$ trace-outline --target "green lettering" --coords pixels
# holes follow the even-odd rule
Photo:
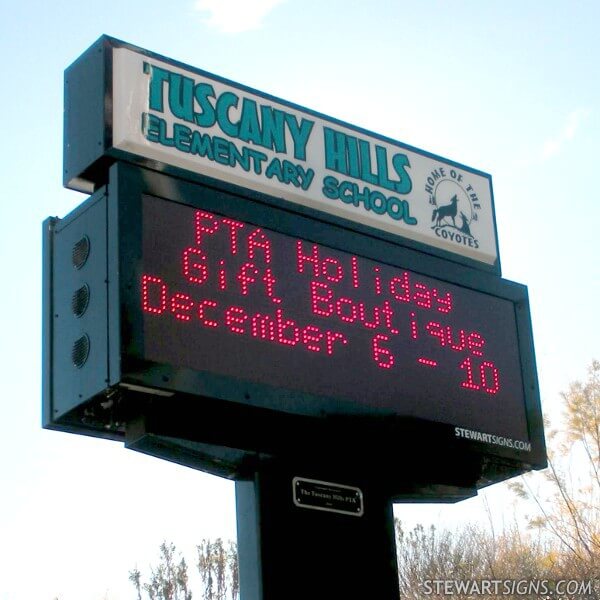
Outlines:
[[[190,122],[194,122],[194,80],[176,73],[170,73],[169,80],[169,108],[172,114],[177,118]]]
[[[216,121],[215,108],[208,98],[215,98],[215,93],[212,85],[205,83],[201,83],[196,85],[194,92],[195,98],[202,111],[201,113],[195,113],[195,120],[198,126],[209,128],[213,126]]]
[[[214,156],[211,137],[207,134],[202,134],[197,131],[193,131],[190,147],[190,152],[202,157],[207,156],[210,160],[214,160]]]
[[[303,190],[308,190],[313,180],[315,174],[314,170],[310,168],[305,171],[302,165],[296,165],[297,170],[299,178],[300,184]]]
[[[347,174],[347,163],[345,137],[347,137],[342,133],[325,127],[324,130],[325,156],[325,164],[326,168],[343,174]]]
[[[326,176],[323,180],[323,186],[322,191],[325,196],[329,199],[335,200],[339,198],[339,192],[338,188],[339,182],[335,177],[331,176]]]
[[[240,152],[236,145],[230,142],[230,166],[235,167],[238,163],[244,171],[248,172],[250,169],[250,159],[247,150],[248,150],[245,146],[242,152]]]
[[[355,195],[356,187],[354,183],[347,181],[343,181],[339,187],[339,196],[342,201],[347,204],[353,204],[357,207],[359,203],[355,199]]]
[[[376,184],[378,183],[378,178],[371,172],[371,160],[370,145],[368,141],[364,140],[359,140],[359,149],[361,168],[361,179],[369,183]]]
[[[369,197],[369,201],[371,209],[377,214],[381,215],[385,213],[387,208],[387,200],[385,195],[377,190],[371,192]]]
[[[265,176],[270,179],[276,177],[279,181],[283,181],[282,165],[280,160],[278,158],[274,158],[268,166],[265,172]]]
[[[256,102],[248,98],[244,98],[242,102],[242,110],[239,125],[239,139],[247,142],[251,141],[256,144],[261,144],[262,140]]]
[[[314,122],[306,119],[302,118],[299,126],[295,115],[287,113],[285,115],[285,120],[292,137],[294,145],[294,157],[299,160],[306,160],[306,147]]]
[[[159,119],[159,128],[158,143],[166,147],[170,147],[174,146],[174,141],[172,137],[168,137],[167,130],[167,122],[163,119]]]
[[[399,181],[395,183],[395,192],[402,194],[407,194],[411,192],[412,188],[412,182],[410,177],[406,170],[406,167],[410,167],[410,163],[408,157],[404,154],[397,153],[392,158],[392,164],[396,172],[399,177]]]
[[[269,106],[261,105],[262,137],[260,145],[266,148],[271,149],[278,153],[286,153],[285,131],[284,118],[284,112]]]
[[[262,171],[262,162],[268,159],[267,155],[259,151],[250,148],[245,149],[249,155],[253,160],[253,169],[256,174],[260,174]]]
[[[226,139],[214,136],[213,140],[214,154],[214,160],[221,164],[230,165],[230,142]]]
[[[295,165],[289,161],[285,160],[283,162],[283,175],[284,179],[283,179],[285,183],[293,183],[295,187],[299,187],[300,185],[298,182],[297,177],[298,173]]]
[[[160,131],[160,123],[161,119],[155,115],[148,113],[142,113],[142,131],[147,140],[157,143],[159,141]]]
[[[370,189],[366,186],[364,186],[361,193],[357,184],[353,184],[354,188],[354,205],[359,206],[361,202],[364,204],[364,208],[368,211],[371,210],[371,200],[370,202],[371,194]]]
[[[416,225],[418,222],[416,218],[410,215],[410,207],[409,203],[405,200],[403,200],[404,217],[403,217],[405,222],[409,225]]]
[[[188,153],[190,152],[190,142],[191,132],[190,128],[186,126],[181,124],[175,123],[173,127],[173,134],[174,144],[176,149],[183,152]]]
[[[395,220],[402,220],[404,217],[404,211],[405,201],[399,199],[393,196],[388,198],[387,207],[387,212],[390,217]]]
[[[353,136],[346,136],[348,163],[348,170],[347,174],[351,176],[356,178],[360,178],[360,164],[358,146],[358,139]]]
[[[144,62],[144,73],[150,73],[149,90],[149,109],[164,113],[163,98],[163,83],[169,79],[169,71],[166,70],[154,65]]]
[[[376,158],[378,181],[379,186],[389,190],[395,190],[395,182],[393,182],[389,179],[388,170],[387,150],[384,146],[375,145],[376,154]]]
[[[229,109],[232,107],[237,107],[240,98],[235,94],[231,92],[225,92],[219,96],[216,106],[217,120],[222,131],[228,136],[236,138],[239,134],[239,123],[232,123],[229,117]]]

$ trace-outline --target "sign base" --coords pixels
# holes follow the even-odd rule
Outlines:
[[[236,481],[236,499],[241,598],[245,600],[307,600],[330,600],[337,597],[346,600],[395,600],[399,598],[392,501],[375,481],[350,479],[335,484],[325,473],[300,472],[291,465],[269,462],[260,465],[252,480]],[[305,506],[297,500],[302,497],[306,498]],[[350,503],[356,506],[355,515],[350,508]]]

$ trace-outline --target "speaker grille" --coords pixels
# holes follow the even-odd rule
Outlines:
[[[74,244],[72,252],[72,261],[73,265],[76,269],[80,269],[84,266],[88,259],[90,252],[90,240],[85,234],[81,239]]]
[[[83,367],[87,360],[89,355],[90,347],[90,340],[88,335],[84,334],[74,342],[72,349],[72,361],[74,365],[78,368]]]
[[[90,294],[90,290],[89,285],[85,284],[75,291],[72,297],[72,311],[76,317],[81,317],[85,313],[87,309],[89,304]]]

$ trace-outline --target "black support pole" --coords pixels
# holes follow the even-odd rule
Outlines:
[[[241,600],[395,600],[399,599],[392,503],[387,494],[368,478],[347,480],[295,469],[287,465],[270,463],[261,465],[255,473],[254,480],[236,482],[236,497]]]

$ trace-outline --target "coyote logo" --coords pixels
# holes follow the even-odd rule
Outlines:
[[[442,221],[448,217],[452,219],[453,228],[457,226],[455,220],[458,211],[457,208],[458,199],[456,194],[450,199],[450,204],[435,208],[432,215],[432,221],[435,221],[435,226],[438,227],[442,226]]]
[[[431,171],[424,186],[432,212],[431,217],[431,229],[436,237],[444,240],[450,243],[475,249],[479,249],[479,241],[477,237],[477,225],[481,203],[473,186],[465,179],[464,174],[454,169],[448,170],[440,167]]]

